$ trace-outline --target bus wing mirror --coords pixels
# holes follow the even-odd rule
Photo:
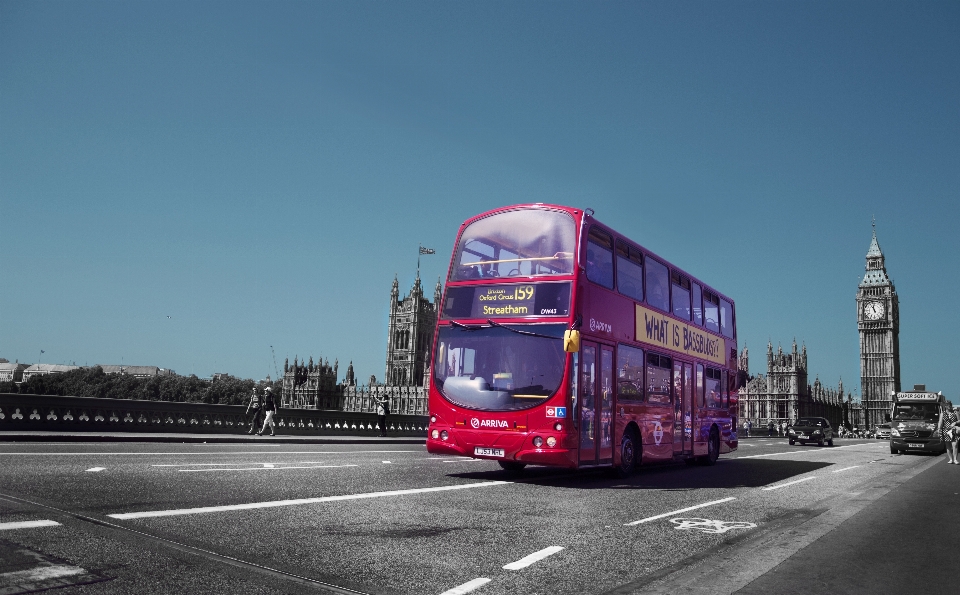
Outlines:
[[[575,353],[579,351],[580,345],[580,331],[569,329],[565,331],[563,340],[564,342],[564,351],[570,353]]]

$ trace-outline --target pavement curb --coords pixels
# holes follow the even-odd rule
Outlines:
[[[31,432],[0,432],[0,442],[139,442],[162,443],[255,444],[416,444],[425,445],[426,438],[400,436],[396,437],[328,436],[309,437],[305,436],[255,436],[180,434],[139,434],[84,432],[68,433]]]

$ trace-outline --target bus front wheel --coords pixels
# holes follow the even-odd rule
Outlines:
[[[636,433],[632,429],[623,434],[621,442],[620,453],[620,462],[615,469],[617,475],[622,478],[629,476],[634,472],[637,466],[639,458],[640,448]]]

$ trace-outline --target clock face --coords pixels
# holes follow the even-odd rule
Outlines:
[[[871,320],[877,320],[883,317],[885,309],[882,302],[868,302],[864,308],[865,317]]]

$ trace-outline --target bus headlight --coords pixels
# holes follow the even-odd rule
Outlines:
[[[557,439],[553,436],[549,436],[546,441],[548,447],[555,447],[557,443]]]
[[[542,446],[544,441],[542,437],[538,436],[537,436],[533,438],[533,445],[537,448],[543,447]]]
[[[431,433],[431,437],[434,439],[438,439],[440,434],[438,430],[437,429],[433,429]]]
[[[447,441],[449,436],[447,431],[445,430],[444,430],[440,432],[440,436],[443,441]]]

